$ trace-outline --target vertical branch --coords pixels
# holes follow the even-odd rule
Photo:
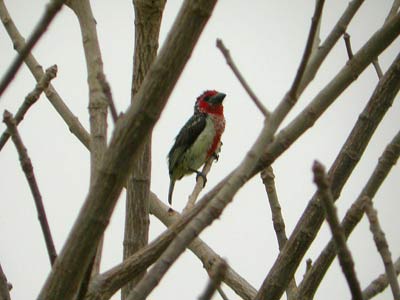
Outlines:
[[[2,79],[0,83],[0,97],[11,81],[12,81],[25,59],[29,54],[37,42],[47,29],[49,25],[60,10],[64,4],[65,0],[51,0],[47,5],[44,13],[39,22],[35,27],[31,35],[23,48],[22,48]]]
[[[347,247],[345,234],[343,229],[339,222],[335,206],[334,205],[334,200],[330,186],[325,172],[325,168],[319,162],[315,161],[313,166],[314,180],[318,188],[318,194],[323,205],[325,213],[326,219],[330,227],[335,243],[340,264],[349,286],[353,299],[354,300],[362,300],[362,294],[359,282],[355,273],[354,264],[349,248]]]
[[[276,191],[273,168],[270,166],[261,171],[261,178],[264,184],[267,193],[272,215],[273,224],[277,239],[278,240],[279,250],[282,250],[284,246],[287,241],[287,236],[285,230],[285,223],[281,212],[281,208]],[[297,288],[295,278],[293,277],[288,286],[286,290],[288,300],[296,299],[293,297],[296,293]]]
[[[22,121],[26,113],[29,109],[39,98],[42,93],[49,85],[51,80],[55,78],[57,73],[57,66],[55,65],[46,70],[44,75],[37,84],[34,90],[27,95],[23,103],[20,107],[15,115],[14,119],[17,125]],[[0,152],[10,137],[10,132],[6,131],[0,136]]]
[[[107,97],[104,92],[101,80],[105,78],[99,43],[97,34],[96,23],[89,0],[70,0],[66,2],[74,12],[78,19],[82,36],[82,40],[86,61],[89,91],[89,102],[90,128],[90,166],[91,170],[90,175],[90,184],[92,185],[99,172],[99,167],[105,153],[107,141]],[[79,291],[78,299],[82,299],[85,295],[90,277],[99,273],[101,260],[101,256],[103,244],[103,238],[101,238],[96,246],[96,250],[93,254],[93,260],[89,265]]]
[[[16,123],[11,113],[5,111],[3,116],[3,120],[6,124],[11,135],[13,141],[15,145],[18,152],[21,165],[31,190],[37,210],[38,216],[39,221],[41,226],[45,241],[51,265],[53,265],[55,260],[57,256],[49,225],[47,219],[42,199],[36,180],[33,170],[33,166],[29,157],[26,149],[17,130]]]
[[[123,259],[125,259],[143,247],[148,243],[149,217],[149,194],[151,178],[151,144],[152,134],[150,133],[147,137],[137,156],[132,165],[132,171],[127,183],[127,191],[126,202]],[[137,101],[135,97],[151,65],[155,59],[157,54],[159,33],[161,24],[162,14],[165,6],[166,0],[159,0],[150,2],[142,0],[132,0],[135,13],[135,43],[133,63],[133,73],[131,93],[131,103]],[[126,299],[129,292],[141,278],[145,272],[143,272],[130,281],[122,290],[122,299]]]
[[[393,296],[395,300],[400,300],[400,290],[399,285],[396,274],[388,244],[383,231],[381,228],[378,218],[377,212],[374,208],[371,200],[369,198],[366,202],[366,206],[365,210],[370,223],[370,229],[372,233],[377,249],[381,256],[383,261],[387,276],[389,281]]]

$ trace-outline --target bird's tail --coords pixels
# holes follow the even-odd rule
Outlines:
[[[172,196],[174,188],[175,182],[175,180],[171,179],[170,182],[168,197],[168,202],[171,206],[172,202]]]

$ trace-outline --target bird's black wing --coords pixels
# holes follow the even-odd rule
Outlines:
[[[206,125],[206,114],[202,113],[195,113],[186,123],[180,131],[176,137],[175,142],[168,155],[169,167],[169,171],[171,171],[179,161],[185,151],[193,144],[200,133],[202,132]]]

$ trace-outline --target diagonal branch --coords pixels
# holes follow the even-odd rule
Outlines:
[[[90,137],[88,133],[79,121],[77,117],[71,112],[53,86],[50,84],[45,93],[50,102],[65,122],[72,133],[89,149],[90,147]],[[0,17],[3,24],[14,45],[14,49],[20,53],[25,46],[25,40],[19,32],[12,19],[4,3],[4,0],[0,0]],[[32,54],[31,52],[25,59],[25,63],[35,78],[38,83],[44,75],[43,69]]]
[[[39,98],[42,93],[49,85],[51,80],[55,78],[57,73],[57,66],[55,65],[46,70],[44,75],[37,84],[32,92],[27,95],[23,103],[18,110],[14,117],[17,126],[21,121],[22,121],[26,113],[29,109]],[[10,132],[6,131],[0,136],[0,152],[10,137]]]
[[[15,76],[25,59],[29,54],[37,42],[47,29],[50,24],[56,15],[61,9],[65,1],[66,0],[51,0],[46,6],[45,11],[39,22],[35,27],[31,35],[25,45],[21,50],[8,69],[0,82],[0,97],[11,82]]]
[[[3,122],[6,123],[9,132],[18,152],[21,165],[31,190],[37,210],[38,216],[39,221],[41,226],[45,241],[51,265],[53,265],[57,255],[45,211],[42,199],[36,180],[33,170],[33,166],[29,157],[26,149],[22,141],[16,126],[16,123],[11,113],[5,110],[3,117]]]
[[[400,130],[397,134],[387,146],[380,158],[378,159],[378,163],[364,188],[362,190],[358,197],[346,214],[341,224],[345,231],[346,236],[348,237],[361,219],[364,213],[364,208],[365,196],[372,200],[383,182],[398,159],[400,155]],[[299,286],[297,295],[298,299],[311,299],[316,291],[322,279],[336,255],[335,247],[332,239],[323,250],[311,268],[307,273],[304,279]]]
[[[121,191],[127,179],[133,161],[138,153],[140,147],[157,122],[170,94],[182,71],[215,5],[216,0],[205,0],[201,1],[187,0],[183,5],[169,34],[156,60],[152,65],[135,97],[135,101],[119,121],[116,127],[96,178],[90,188],[89,193],[74,225],[59,256],[38,297],[42,300],[59,299],[69,300],[73,298],[96,247],[109,221]]]
[[[221,283],[223,280],[225,276],[227,268],[227,264],[223,259],[220,263],[216,264],[215,268],[214,268],[213,272],[211,272],[209,281],[203,293],[199,298],[199,300],[211,300],[211,299],[216,291],[220,288]]]
[[[346,243],[346,239],[343,228],[340,224],[337,214],[336,208],[334,205],[334,200],[328,179],[322,164],[317,161],[315,161],[313,166],[314,180],[318,188],[318,194],[324,208],[326,219],[330,227],[341,267],[349,286],[353,300],[362,300],[361,288],[357,278],[351,253]]]
[[[370,299],[377,295],[377,294],[382,292],[389,284],[389,281],[386,273],[383,273],[370,283],[363,291],[363,299],[366,300]],[[395,271],[397,276],[400,274],[400,258],[398,258],[394,264]]]
[[[385,235],[380,225],[378,218],[377,212],[374,208],[371,199],[366,200],[366,206],[365,211],[370,223],[370,229],[372,233],[377,249],[381,256],[383,261],[387,276],[389,281],[393,296],[394,300],[400,300],[400,291],[399,284],[396,277],[396,272],[393,263],[387,240],[386,241]]]
[[[217,39],[216,44],[217,48],[218,47],[225,58],[226,62],[233,72],[254,103],[264,116],[264,117],[268,118],[270,116],[270,112],[267,109],[258,98],[248,84],[234,62],[230,54],[230,51],[226,48],[221,39]]]

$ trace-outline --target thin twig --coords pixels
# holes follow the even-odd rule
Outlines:
[[[353,53],[350,40],[350,36],[346,31],[343,36],[343,40],[344,38],[346,48],[348,55],[349,60],[351,60],[353,57]]]
[[[89,134],[82,125],[79,120],[71,111],[67,106],[54,87],[50,84],[45,93],[49,101],[67,125],[69,130],[73,134],[84,144],[86,148],[90,149],[90,136]],[[0,18],[14,46],[14,49],[20,53],[25,46],[25,38],[20,34],[8,11],[3,0],[0,0]],[[25,63],[35,78],[38,83],[44,75],[44,70],[35,58],[31,52],[25,59]]]
[[[114,102],[110,86],[104,74],[105,73],[100,72],[98,75],[98,79],[104,94],[106,97],[109,107],[114,124],[115,123],[117,122],[119,116]]]
[[[387,241],[385,237],[385,234],[382,229],[379,222],[377,212],[374,208],[371,200],[369,198],[366,202],[365,211],[369,220],[370,224],[370,229],[372,233],[377,249],[381,256],[383,261],[386,272],[391,288],[393,296],[395,300],[400,300],[400,291],[399,284],[396,277],[396,273]]]
[[[225,276],[227,269],[227,265],[225,261],[221,260],[215,267],[214,272],[210,272],[210,278],[208,283],[203,293],[199,298],[199,300],[210,300],[214,294],[220,287],[221,283],[223,280]]]
[[[217,39],[216,44],[217,48],[220,49],[221,52],[225,58],[226,62],[229,66],[235,75],[257,107],[267,119],[270,115],[270,112],[268,110],[262,103],[255,94],[250,87],[237,67],[232,58],[230,54],[230,52],[224,45],[222,40],[221,39]]]
[[[273,225],[275,231],[279,246],[279,250],[282,250],[284,246],[287,241],[287,236],[285,230],[285,223],[281,212],[281,208],[276,191],[273,168],[270,166],[261,171],[261,178],[265,186],[271,210]],[[294,295],[296,294],[297,288],[296,282],[294,276],[287,287],[286,291],[288,300],[294,299]]]
[[[7,281],[7,279],[2,269],[1,264],[0,267],[0,300],[10,300],[9,285],[9,284]]]
[[[349,248],[347,247],[345,234],[343,229],[339,222],[335,206],[334,205],[334,200],[328,179],[325,172],[325,167],[317,161],[315,161],[313,166],[314,180],[318,188],[318,193],[320,197],[320,201],[322,202],[325,212],[326,219],[329,225],[336,245],[338,256],[341,267],[349,286],[352,296],[354,300],[362,300],[362,294],[359,282],[357,278],[352,257]]]
[[[378,78],[381,79],[383,75],[383,73],[379,63],[378,58],[375,58],[372,63],[376,71]]]
[[[31,190],[35,203],[38,215],[38,217],[44,236],[49,257],[52,266],[57,256],[54,244],[43,204],[42,199],[35,177],[32,164],[30,159],[28,155],[26,147],[24,146],[20,136],[14,119],[11,113],[6,110],[3,116],[3,120],[6,124],[11,135],[13,141],[16,147],[18,152],[21,165]]]
[[[55,65],[46,70],[45,74],[42,78],[36,85],[33,91],[29,93],[15,115],[14,119],[17,125],[22,121],[26,113],[29,109],[39,98],[42,93],[49,85],[51,80],[56,77],[57,73],[57,66]],[[7,130],[0,136],[0,152],[8,140],[10,136],[9,132]]]
[[[298,91],[299,87],[304,75],[304,73],[310,58],[314,47],[315,37],[318,31],[320,21],[325,0],[317,0],[313,16],[305,49],[302,58],[301,62],[297,71],[296,76],[290,89],[289,94],[292,98],[296,99],[298,96]]]
[[[382,292],[389,285],[389,281],[387,277],[387,273],[386,272],[380,275],[367,286],[363,291],[363,299],[366,300],[370,299],[377,295],[377,294]],[[400,257],[399,257],[394,264],[395,271],[397,276],[400,274]]]
[[[35,45],[40,38],[47,29],[49,25],[56,15],[60,10],[64,4],[65,0],[51,0],[47,5],[44,13],[39,22],[34,29],[31,35],[23,48],[19,53],[10,66],[6,73],[3,77],[0,83],[0,97],[4,91],[14,78],[20,67]]]
[[[188,199],[188,201],[184,209],[183,208],[183,213],[187,212],[187,210],[191,209],[195,204],[201,191],[203,190],[205,182],[204,183],[204,179],[202,176],[198,176],[196,180],[196,183],[194,188],[191,194]],[[201,172],[202,172],[206,177],[209,172],[215,159],[212,155],[206,162]],[[222,142],[221,141],[217,147],[216,156],[220,152],[222,144]]]

